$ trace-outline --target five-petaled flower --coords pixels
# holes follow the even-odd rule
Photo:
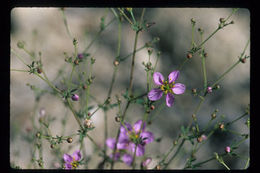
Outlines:
[[[129,123],[125,122],[120,128],[120,132],[117,145],[117,149],[114,156],[114,159],[112,154],[109,156],[115,160],[118,160],[121,156],[123,153],[122,158],[123,162],[130,166],[131,166],[133,159],[132,155],[126,153],[127,150],[133,153],[134,153],[136,148],[136,156],[140,156],[144,155],[145,151],[145,145],[149,143],[153,142],[154,138],[153,132],[145,131],[145,127],[146,125],[142,120],[138,120],[134,125],[133,128]],[[113,138],[109,138],[106,140],[106,144],[109,148],[114,149],[116,142],[117,141]]]
[[[148,96],[149,100],[154,101],[158,100],[164,95],[162,94],[166,94],[166,104],[169,108],[170,107],[173,105],[174,101],[174,94],[178,94],[176,95],[182,94],[184,93],[186,88],[184,84],[179,83],[175,83],[179,76],[179,72],[180,71],[176,70],[170,73],[168,77],[168,80],[164,80],[164,78],[162,74],[158,72],[154,72],[153,77],[154,83],[159,86],[159,88],[155,88],[151,90],[148,94]]]
[[[136,147],[136,156],[140,156],[144,155],[145,149],[145,145],[149,143],[153,142],[154,138],[153,132],[145,131],[145,127],[146,125],[142,120],[138,120],[134,125],[133,128],[130,124],[126,122],[120,127],[120,134],[118,139],[121,149],[127,149],[132,152],[134,153]]]
[[[66,154],[63,155],[63,158],[65,162],[65,169],[75,169],[79,166],[79,162],[81,158],[81,155],[80,150],[76,150],[72,155]]]

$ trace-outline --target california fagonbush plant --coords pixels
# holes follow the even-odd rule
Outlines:
[[[17,41],[17,47],[11,46],[11,52],[12,58],[16,58],[24,65],[24,69],[15,69],[11,67],[11,73],[19,73],[29,74],[33,78],[38,78],[48,84],[48,89],[44,89],[39,85],[33,85],[29,83],[24,83],[34,92],[36,108],[31,119],[32,129],[28,129],[25,139],[28,143],[27,147],[31,147],[30,164],[27,168],[44,169],[53,168],[46,165],[45,161],[49,158],[44,155],[45,150],[50,150],[55,159],[54,168],[59,169],[87,169],[92,159],[99,158],[96,169],[116,169],[118,164],[127,169],[167,169],[178,158],[184,160],[183,169],[202,169],[206,163],[214,161],[218,163],[222,169],[232,169],[226,161],[237,157],[245,162],[238,169],[246,169],[249,165],[250,157],[240,156],[239,146],[249,139],[249,133],[241,134],[232,130],[231,125],[247,118],[245,125],[249,130],[250,124],[250,113],[249,104],[244,106],[244,111],[233,120],[225,120],[225,116],[219,115],[221,108],[208,113],[207,123],[200,123],[198,116],[206,116],[199,113],[202,105],[206,102],[208,97],[213,97],[218,94],[217,91],[225,87],[220,84],[227,74],[232,73],[234,68],[239,68],[239,64],[247,63],[250,56],[245,53],[251,41],[244,43],[244,48],[238,56],[237,61],[230,65],[225,71],[221,71],[216,79],[207,79],[206,60],[210,54],[205,47],[209,40],[213,41],[216,33],[221,34],[222,29],[236,25],[231,16],[236,15],[239,9],[232,9],[230,15],[225,18],[220,17],[216,29],[206,36],[203,29],[198,27],[194,18],[190,19],[191,34],[190,47],[174,68],[165,69],[169,76],[164,76],[162,72],[156,68],[159,61],[162,65],[166,62],[161,60],[163,54],[155,46],[160,40],[160,34],[140,47],[136,46],[139,38],[144,32],[149,32],[152,27],[158,27],[155,22],[146,15],[146,9],[122,8],[110,8],[106,10],[106,14],[100,18],[100,27],[96,34],[83,51],[79,51],[79,42],[69,30],[74,27],[67,22],[66,8],[59,9],[64,25],[64,29],[70,38],[74,52],[63,52],[66,68],[70,69],[68,73],[60,70],[55,81],[51,81],[46,74],[45,65],[42,61],[43,52],[30,52],[25,41]],[[191,106],[189,119],[186,124],[181,125],[178,131],[178,136],[173,139],[169,148],[163,148],[164,153],[157,155],[150,154],[149,146],[157,144],[160,149],[160,143],[164,138],[159,138],[150,126],[155,119],[166,118],[160,113],[164,109],[179,109],[176,103],[185,95],[190,95],[198,100],[195,107]],[[101,102],[91,90],[100,79],[96,77],[93,71],[97,58],[90,53],[92,46],[111,25],[118,25],[115,56],[111,64],[103,64],[114,70],[110,84],[106,87],[107,97]],[[46,114],[46,108],[38,103],[47,94],[57,97],[64,106],[57,109],[68,109],[68,114],[59,116],[63,117],[60,123],[63,130],[62,134],[54,133],[50,126],[54,120]],[[224,152],[212,152],[210,158],[197,158],[196,156],[210,139],[217,133],[225,133],[236,137],[230,139],[228,144],[220,150]],[[201,86],[190,88],[191,84],[180,82],[183,75],[182,70],[191,61],[201,61],[202,76],[197,76],[204,82]],[[146,50],[148,61],[144,60],[142,64],[146,78],[142,79],[145,83],[145,92],[141,93],[134,90],[136,62],[136,54],[142,50]],[[96,141],[97,136],[92,136],[88,133],[97,129],[93,120],[98,111],[104,113],[104,134],[105,138],[102,145]],[[123,24],[135,33],[134,39],[128,55],[121,54],[123,34]],[[126,63],[130,68],[129,74],[123,77],[128,81],[127,87],[119,93],[113,93],[118,76],[122,75],[120,67],[121,63]],[[138,120],[132,119],[128,111],[130,106],[134,108],[142,106],[143,114],[137,115]],[[69,134],[64,134],[64,130],[69,123],[68,116],[72,116],[77,124]],[[117,122],[116,126],[108,127],[108,117],[113,119]],[[94,149],[92,156],[86,153],[85,146]],[[86,146],[85,139],[89,140],[94,145]],[[116,115],[108,115],[112,109],[117,111]],[[20,168],[17,164],[11,161],[11,167]],[[113,19],[109,22],[105,16],[112,15]],[[176,122],[166,121],[173,126],[176,126]],[[49,147],[45,148],[42,142],[47,142]],[[66,143],[72,147],[61,147]],[[184,150],[185,145],[189,145],[188,150]],[[160,101],[162,107],[157,106]],[[115,131],[113,135],[108,131]],[[164,129],[164,125],[158,128]],[[196,41],[195,37],[201,38]]]

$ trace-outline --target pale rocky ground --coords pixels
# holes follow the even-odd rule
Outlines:
[[[187,50],[190,48],[191,34],[190,18],[195,18],[196,26],[204,29],[204,38],[214,31],[217,26],[220,17],[226,17],[231,13],[231,9],[217,8],[155,8],[146,10],[144,19],[157,23],[147,32],[141,32],[137,47],[141,47],[155,36],[160,37],[160,42],[156,44],[156,50],[162,51],[162,56],[159,60],[157,70],[165,76],[178,67],[179,63],[185,58]],[[58,8],[14,8],[11,13],[12,29],[10,46],[22,56],[26,62],[30,63],[30,57],[16,46],[18,40],[26,41],[26,47],[30,50],[41,51],[44,68],[50,80],[54,79],[59,69],[65,64],[63,52],[70,54],[74,51],[71,39],[66,32],[61,13]],[[26,134],[26,128],[32,127],[30,117],[33,113],[34,105],[34,94],[25,83],[29,83],[45,89],[49,89],[47,85],[37,77],[20,72],[10,72],[11,78],[10,92],[11,108],[10,123],[11,130],[10,149],[10,161],[23,168],[27,168],[31,158],[30,151],[32,145],[24,141],[21,136]],[[250,36],[250,12],[246,9],[241,9],[231,18],[236,23],[221,30],[204,46],[208,56],[206,62],[209,83],[215,81],[225,70],[236,62]],[[243,114],[244,108],[249,104],[250,82],[250,64],[249,59],[246,64],[240,64],[220,83],[223,88],[212,95],[201,108],[197,120],[204,126],[210,118],[210,114],[218,107],[219,111],[218,115],[225,114],[228,120],[232,120]],[[159,115],[148,129],[154,133],[156,138],[163,137],[161,143],[154,142],[147,146],[147,153],[153,158],[152,167],[157,163],[156,155],[161,155],[167,152],[180,131],[181,124],[187,124],[195,107],[198,103],[198,99],[194,99],[187,91],[185,94],[177,97],[173,107],[167,108]],[[115,21],[102,34],[99,40],[93,45],[89,51],[96,60],[94,68],[95,81],[91,88],[91,92],[101,102],[105,99],[112,75],[113,66],[112,61],[116,55],[117,35],[117,25]],[[107,13],[106,23],[114,17],[110,10],[99,8],[66,8],[65,11],[70,31],[74,37],[78,39],[79,52],[85,48],[99,30],[100,18]],[[64,117],[66,110],[60,100],[49,94],[42,96],[38,110],[42,107],[46,109],[48,116],[57,118],[50,126],[52,133],[57,135],[61,133],[61,126],[60,119]],[[196,87],[202,87],[203,79],[200,58],[197,54],[193,59],[184,66],[178,82],[186,84],[187,90]],[[147,50],[143,50],[137,53],[134,80],[134,89],[140,93],[145,90],[146,76],[142,63],[148,60]],[[114,89],[112,95],[112,102],[114,102],[116,93],[122,93],[127,86],[130,70],[130,58],[120,65]],[[198,160],[204,160],[212,156],[212,152],[222,152],[225,146],[230,144],[230,136],[207,143],[197,156]],[[122,30],[122,38],[121,55],[126,55],[133,50],[134,38],[135,33],[125,21]],[[103,124],[103,111],[98,111],[93,118],[96,129],[89,134],[102,146],[104,141]],[[140,106],[131,106],[128,112],[126,120],[132,124],[142,117],[143,111]],[[53,164],[60,160],[50,154],[49,144],[44,141],[44,161],[47,168],[53,168]],[[187,144],[180,157],[168,167],[172,169],[183,169],[186,157],[191,145]],[[114,120],[117,109],[108,111],[109,127],[109,137],[115,136],[118,125]],[[67,135],[76,131],[77,124],[70,112],[69,114],[68,125],[65,131]],[[11,69],[27,69],[24,65],[11,53]],[[240,133],[248,133],[248,129],[244,124],[245,118],[234,125],[233,129]],[[233,168],[241,169],[246,161],[235,159],[227,162]],[[247,141],[239,150],[242,155],[249,156],[249,142]],[[214,161],[205,165],[204,169],[224,169]],[[93,147],[90,141],[86,138],[85,142],[87,155],[92,155]],[[89,168],[95,168],[101,158],[95,155],[89,164]],[[65,149],[72,145],[71,152],[79,146],[75,144],[63,144]],[[122,164],[117,164],[115,168],[129,168]],[[65,71],[69,73],[71,69],[66,65]],[[245,54],[250,55],[250,45]],[[155,62],[155,55],[150,58]],[[140,8],[137,13],[140,17]],[[60,81],[55,81],[57,85]],[[95,101],[90,103],[95,105]]]

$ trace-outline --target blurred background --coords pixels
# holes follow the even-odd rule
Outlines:
[[[157,70],[166,76],[177,67],[186,57],[187,52],[190,48],[191,36],[191,17],[196,21],[195,41],[199,40],[198,28],[204,29],[204,39],[217,28],[220,18],[226,18],[232,12],[232,8],[147,8],[143,19],[156,23],[146,31],[140,32],[138,41],[137,49],[155,37],[161,38],[159,42],[155,44],[151,60],[154,65],[157,51],[161,51],[161,56],[158,62]],[[42,96],[37,106],[35,106],[35,99],[33,91],[25,84],[29,83],[43,89],[50,90],[46,83],[35,76],[21,72],[11,71],[10,98],[10,162],[23,168],[32,168],[30,162],[33,143],[29,143],[25,140],[26,136],[34,135],[31,131],[32,127],[31,116],[37,117],[40,109],[44,108],[48,117],[55,118],[49,127],[54,135],[61,135],[61,120],[67,115],[68,121],[64,134],[68,135],[76,132],[78,126],[72,115],[64,106],[60,99],[48,93]],[[16,46],[18,41],[25,41],[25,46],[29,51],[42,52],[42,62],[47,75],[51,81],[55,80],[54,85],[60,85],[60,78],[54,80],[61,67],[68,76],[72,68],[64,60],[64,52],[72,55],[74,48],[71,40],[66,31],[63,21],[61,10],[57,8],[14,8],[11,12],[11,48],[21,55],[26,63],[31,64],[30,56]],[[153,167],[161,160],[156,156],[161,156],[168,151],[179,134],[181,125],[187,125],[195,108],[200,100],[191,95],[190,90],[194,88],[202,89],[203,85],[203,77],[200,58],[197,53],[192,59],[183,66],[178,82],[186,84],[186,93],[176,97],[174,105],[170,108],[165,107],[161,112],[147,128],[148,131],[152,131],[156,138],[162,138],[161,142],[154,142],[147,145],[146,152],[153,160],[149,167]],[[206,61],[206,66],[208,82],[212,84],[222,73],[237,61],[250,36],[250,12],[246,9],[240,9],[230,18],[235,22],[216,33],[203,47],[208,54]],[[203,128],[211,118],[211,113],[216,109],[220,109],[216,116],[225,115],[226,122],[237,118],[244,113],[250,99],[250,64],[249,60],[244,64],[240,64],[226,76],[224,80],[220,82],[221,88],[208,96],[197,115],[198,122]],[[104,30],[101,35],[88,51],[96,60],[93,70],[95,78],[90,90],[91,94],[95,96],[99,102],[103,102],[107,95],[113,72],[113,61],[116,55],[118,27],[116,20]],[[114,16],[109,9],[101,8],[64,8],[70,32],[78,41],[78,51],[82,52],[95,36],[99,29],[102,16],[106,16],[105,24],[112,20]],[[199,162],[212,157],[214,152],[222,153],[227,145],[241,138],[233,134],[227,133],[215,133],[196,156]],[[134,76],[134,93],[143,93],[146,89],[146,73],[141,62],[148,62],[147,48],[136,53],[136,62]],[[129,84],[131,57],[119,65],[118,73],[112,94],[112,103],[116,101],[115,94],[121,95]],[[135,33],[125,20],[122,27],[122,42],[120,55],[125,56],[133,51]],[[99,110],[92,119],[96,128],[89,133],[99,145],[103,146],[104,140],[104,119],[103,111]],[[55,163],[61,161],[51,151],[48,142],[43,141],[43,157],[46,168],[55,168]],[[182,169],[191,150],[191,144],[186,142],[178,157],[168,168],[173,169]],[[132,124],[142,118],[144,110],[141,105],[131,105],[127,113],[126,121]],[[119,125],[114,119],[118,110],[114,108],[108,112],[108,137],[115,137]],[[88,168],[93,170],[102,158],[93,154],[93,146],[89,140],[85,139],[86,154],[91,157]],[[247,160],[227,157],[225,160],[231,169],[242,169]],[[233,124],[230,129],[239,133],[250,133],[245,124],[247,117]],[[11,69],[28,69],[14,54],[10,54]],[[210,161],[200,169],[224,169],[224,167],[216,161]],[[237,151],[241,156],[249,157],[249,139]],[[80,146],[76,143],[69,144],[65,142],[61,147],[70,154]],[[135,17],[139,20],[142,9],[133,9]],[[114,168],[129,168],[121,163],[117,163]],[[155,104],[156,109],[166,100],[163,98]],[[90,105],[97,106],[94,101],[90,99]],[[250,55],[250,44],[245,55]]]

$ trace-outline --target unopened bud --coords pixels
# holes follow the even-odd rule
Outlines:
[[[207,87],[207,91],[208,93],[212,93],[212,87]]]
[[[78,65],[79,63],[80,62],[76,59],[74,62],[75,65]]]
[[[222,131],[224,129],[224,125],[225,124],[221,123],[220,122],[219,127]]]
[[[122,119],[118,116],[116,116],[115,119],[116,122],[120,122],[121,120]]]
[[[158,164],[156,167],[157,170],[160,170],[161,168],[160,164],[159,166]]]
[[[246,63],[246,58],[242,58],[241,57],[240,62],[245,63]]]
[[[151,110],[154,110],[155,108],[154,104],[153,106],[152,104],[150,107]]]
[[[40,138],[41,134],[40,132],[37,132],[36,135],[37,138]]]
[[[211,116],[212,119],[215,119],[216,117],[216,113],[212,113]]]
[[[194,26],[195,25],[196,21],[192,18],[191,17],[191,22]]]
[[[82,60],[84,57],[85,56],[81,53],[79,54],[78,54],[77,58],[78,56],[78,59]]]
[[[197,115],[193,114],[192,115],[193,120],[196,120],[196,116]]]
[[[196,94],[197,93],[197,89],[195,88],[192,89],[192,94]]]
[[[54,146],[56,145],[52,144],[51,143],[50,148],[54,149],[56,147]]]
[[[24,48],[24,42],[18,41],[17,46],[17,47],[21,49]]]
[[[71,98],[73,101],[78,101],[79,100],[79,96],[77,94],[73,94]]]
[[[174,140],[173,145],[177,145],[178,143],[178,141],[176,140]]]
[[[188,59],[191,59],[192,58],[192,54],[190,53],[188,53],[187,56]]]
[[[202,142],[203,138],[201,136],[197,138],[197,140],[199,143]]]
[[[67,142],[70,143],[74,142],[73,141],[73,140],[70,136],[68,139],[67,137]]]
[[[219,19],[220,23],[224,23],[225,21],[225,19],[223,18],[221,18]]]
[[[208,57],[208,54],[206,53],[203,54],[204,57]]]
[[[90,128],[93,127],[93,124],[91,120],[89,119],[85,119],[84,124],[84,125],[86,128]]]
[[[42,72],[42,70],[39,66],[37,69],[37,73],[41,74]]]
[[[225,151],[226,153],[230,153],[231,151],[231,149],[228,145],[226,148],[225,146]]]
[[[149,55],[151,55],[153,51],[153,49],[149,48],[148,47],[148,51],[147,49]]]
[[[87,85],[85,83],[82,87],[84,90],[87,89]]]
[[[119,65],[119,61],[117,60],[115,60],[113,64],[115,65],[113,66],[118,66]]]

